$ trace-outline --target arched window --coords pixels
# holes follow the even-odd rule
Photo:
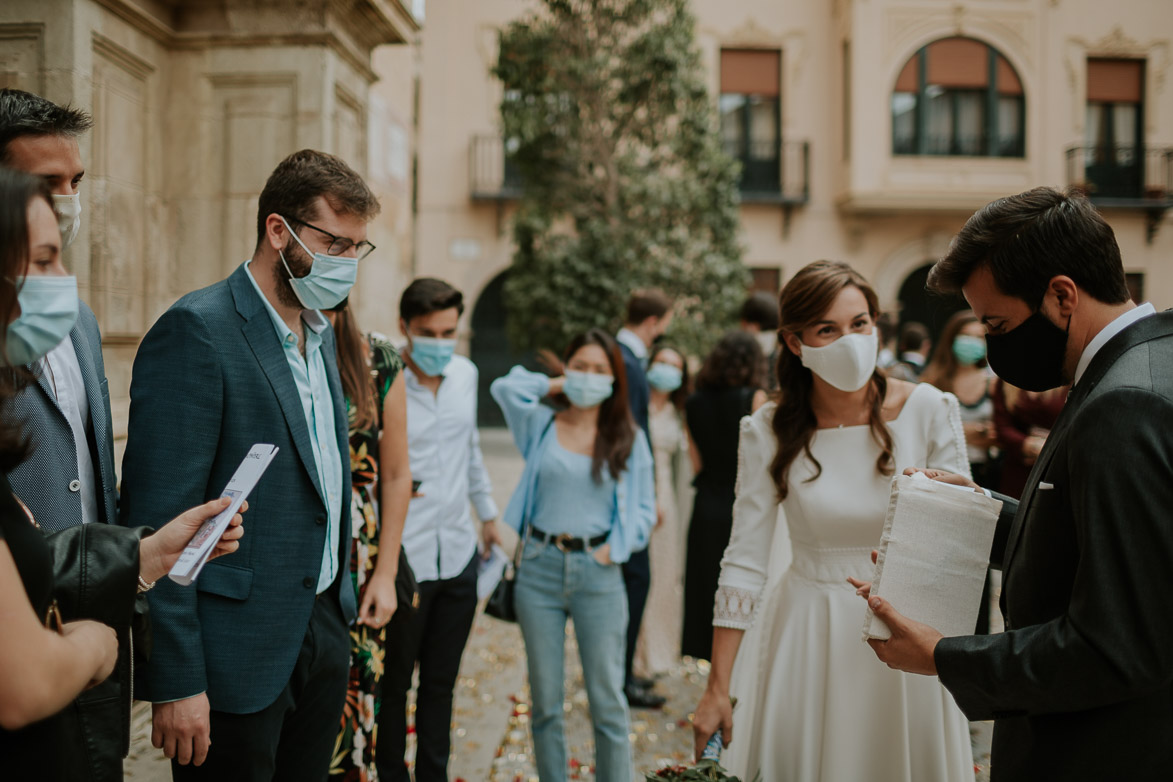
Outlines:
[[[906,64],[897,80],[892,96],[893,153],[899,155],[923,155],[1020,157],[1024,155],[1025,100],[1021,81],[1010,63],[990,45],[973,39],[954,37],[936,41],[921,48]]]

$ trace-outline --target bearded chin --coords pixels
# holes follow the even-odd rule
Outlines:
[[[277,265],[277,295],[282,304],[288,307],[299,308],[303,306],[294,291],[290,282],[291,273],[303,276],[310,270],[306,267],[313,265],[311,260],[308,264],[300,255],[300,250],[291,239],[282,252],[286,263]]]

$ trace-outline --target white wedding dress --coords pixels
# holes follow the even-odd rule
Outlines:
[[[888,504],[891,477],[879,473],[876,464],[880,451],[867,425],[817,431],[810,448],[823,470],[818,477],[810,459],[801,454],[791,467],[784,525],[780,525],[775,486],[768,470],[776,450],[772,402],[741,422],[738,481],[731,539],[723,559],[713,625],[747,630],[754,622],[758,647],[744,650],[751,660],[757,658],[756,697],[734,711],[734,741],[725,758],[732,771],[748,782],[758,774],[764,782],[972,782],[974,774],[968,722],[936,678],[895,672],[880,662],[861,638],[866,606],[846,580],[848,575],[869,580],[874,569],[869,552],[878,545]],[[898,417],[889,423],[897,474],[910,466],[938,468],[969,475],[966,448],[956,399],[922,383],[911,393]],[[793,561],[773,594],[765,594],[774,532],[789,530]],[[737,677],[744,682],[748,672],[742,667]]]

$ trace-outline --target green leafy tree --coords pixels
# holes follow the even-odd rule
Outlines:
[[[542,0],[540,10],[503,28],[495,73],[506,89],[501,108],[504,137],[525,186],[513,224],[516,252],[505,290],[509,334],[516,348],[562,348],[571,336],[590,327],[618,328],[628,294],[635,289],[659,286],[678,302],[671,337],[688,351],[700,354],[733,322],[749,281],[738,242],[738,164],[724,153],[694,36],[695,21],[685,0]]]

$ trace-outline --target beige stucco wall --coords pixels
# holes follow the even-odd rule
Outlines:
[[[371,49],[379,43],[414,38],[416,26],[395,0],[363,0],[317,5],[251,0],[220,5],[203,3],[183,14],[183,2],[143,0],[7,0],[0,4],[0,86],[14,86],[90,110],[96,127],[79,140],[88,171],[81,187],[83,218],[81,232],[65,258],[102,327],[116,442],[125,436],[131,369],[138,343],[155,319],[181,295],[225,277],[254,251],[257,197],[274,166],[291,152],[308,147],[336,153],[365,175],[373,152],[379,164],[371,179],[384,204],[384,212],[371,228],[371,239],[381,250],[364,262],[363,280],[372,286],[357,296],[361,318],[369,311],[374,326],[380,324],[377,290],[401,286],[410,246],[409,168],[388,166],[387,138],[395,124],[409,128],[412,106],[400,86],[371,101]]]
[[[751,204],[742,206],[742,236],[747,266],[782,269],[782,279],[812,259],[836,258],[850,262],[875,282],[886,306],[894,307],[899,287],[909,273],[942,253],[969,214],[991,199],[1041,184],[1066,185],[1065,149],[1083,141],[1085,59],[1091,54],[1147,58],[1145,139],[1149,145],[1173,145],[1173,86],[1169,82],[1173,50],[1173,3],[1163,0],[966,0],[948,3],[943,0],[694,0],[697,35],[714,96],[720,86],[717,66],[721,47],[765,47],[782,49],[782,139],[810,141],[810,203],[793,209],[787,226],[781,207]],[[535,5],[525,0],[480,0],[475,3],[432,3],[422,38],[417,240],[419,270],[447,278],[472,298],[510,262],[509,206],[473,202],[469,196],[469,144],[472,136],[497,132],[500,87],[488,73],[496,54],[496,28]],[[1026,157],[1019,160],[959,158],[893,158],[891,148],[890,92],[903,63],[925,43],[957,34],[979,38],[998,48],[1017,70],[1026,91]],[[1145,272],[1146,296],[1159,307],[1173,306],[1173,220],[1167,219],[1151,244],[1146,242],[1143,213],[1108,211],[1129,271]],[[843,41],[851,42],[849,119],[844,118]]]

